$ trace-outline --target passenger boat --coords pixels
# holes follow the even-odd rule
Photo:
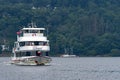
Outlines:
[[[20,65],[44,65],[51,62],[51,58],[47,55],[49,55],[50,48],[49,43],[49,41],[45,35],[44,30],[45,32],[45,28],[37,28],[37,26],[33,23],[32,23],[26,28],[24,28],[17,32],[17,40],[14,44],[13,50],[12,51],[13,53],[12,60],[11,60],[13,64]]]

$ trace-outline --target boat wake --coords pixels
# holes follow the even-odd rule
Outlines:
[[[5,62],[0,62],[0,65],[4,65],[3,64],[7,65],[11,65],[11,62],[9,61],[3,61]]]

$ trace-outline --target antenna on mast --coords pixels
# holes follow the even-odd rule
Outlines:
[[[36,28],[37,27],[35,23],[32,21],[31,21],[30,25],[28,26],[32,28]]]

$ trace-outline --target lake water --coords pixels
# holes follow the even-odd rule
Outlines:
[[[52,62],[48,65],[42,66],[17,66],[9,63],[10,58],[1,57],[0,60],[0,80],[120,80],[120,57],[94,57],[89,57],[71,58],[52,58]]]

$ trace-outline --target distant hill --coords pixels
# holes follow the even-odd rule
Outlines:
[[[37,26],[41,27],[45,27],[48,31],[50,41],[51,45],[51,55],[65,54],[64,53],[66,48],[68,53],[74,53],[75,54],[79,56],[120,56],[120,5],[120,0],[0,0],[0,44],[4,44],[8,45],[13,46],[13,43],[16,39],[16,32],[24,26],[25,26],[32,21],[36,22]],[[72,52],[71,51],[72,48]]]

